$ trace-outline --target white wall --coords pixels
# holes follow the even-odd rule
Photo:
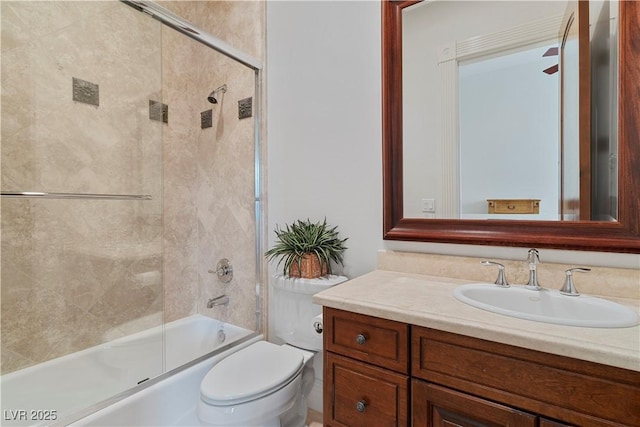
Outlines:
[[[330,224],[337,225],[341,235],[348,238],[344,274],[351,278],[370,271],[376,267],[376,250],[380,248],[382,231],[381,168],[380,7],[377,2],[286,2],[268,1],[267,6],[267,109],[267,177],[269,248],[274,240],[273,227],[301,219],[322,220],[325,216]]]
[[[341,236],[348,237],[343,274],[349,277],[361,275],[376,268],[376,252],[381,244],[382,203],[381,199],[380,56],[380,9],[378,2],[284,2],[268,1],[267,6],[267,52],[266,81],[267,103],[267,219],[269,231],[267,248],[274,244],[274,226],[308,218],[315,222],[326,218],[329,223],[338,226]],[[316,380],[309,401],[311,409],[322,411],[322,357],[315,357]],[[279,342],[270,325],[269,340]]]
[[[329,222],[338,225],[342,234],[349,237],[345,272],[350,278],[375,269],[377,250],[384,249],[524,260],[527,248],[518,248],[382,241],[381,105],[380,56],[380,4],[376,1],[338,2],[282,2],[268,1],[267,6],[267,87],[268,207],[269,247],[273,242],[273,226],[301,218],[322,219],[325,215]],[[575,251],[541,250],[541,261],[619,267],[640,268],[640,255]]]

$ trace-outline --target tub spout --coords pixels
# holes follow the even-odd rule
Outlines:
[[[226,295],[222,295],[217,297],[209,299],[208,303],[207,304],[207,308],[212,308],[218,306],[228,306],[229,302],[229,297]]]

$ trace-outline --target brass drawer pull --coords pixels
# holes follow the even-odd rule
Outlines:
[[[367,403],[364,399],[357,402],[355,407],[357,411],[362,413],[363,412],[365,411],[367,404]]]
[[[360,345],[364,345],[366,342],[366,338],[364,334],[358,334],[355,339],[358,344]]]

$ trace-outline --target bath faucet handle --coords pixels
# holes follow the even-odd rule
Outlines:
[[[481,264],[487,266],[497,266],[498,268],[498,276],[495,282],[496,285],[501,287],[505,287],[505,288],[510,286],[506,278],[505,272],[505,268],[503,264],[492,261],[488,261],[484,260],[486,261],[481,261]]]
[[[230,263],[228,259],[224,258],[218,261],[216,268],[216,270],[208,270],[208,273],[212,274],[216,274],[219,280],[224,283],[227,283],[231,281],[233,277],[233,268]]]
[[[573,272],[588,272],[592,270],[589,268],[580,267],[578,268],[573,268],[566,270],[566,276],[565,281],[563,286],[559,292],[564,295],[571,296],[578,296],[580,295],[573,282]]]

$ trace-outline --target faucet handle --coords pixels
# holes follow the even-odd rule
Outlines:
[[[481,264],[486,266],[490,266],[494,265],[498,267],[498,276],[495,282],[496,285],[501,287],[505,287],[505,288],[510,286],[506,278],[504,265],[493,261],[489,261],[485,260],[486,261],[481,261]]]
[[[571,296],[578,296],[580,295],[573,282],[573,275],[572,277],[573,272],[588,272],[592,270],[589,268],[580,267],[578,268],[573,268],[566,270],[566,276],[565,281],[563,286],[559,292],[564,295]]]
[[[224,258],[218,261],[216,268],[216,270],[208,270],[208,273],[212,274],[216,274],[218,278],[221,282],[226,283],[230,282],[233,278],[233,268],[230,263],[228,259]]]
[[[537,249],[529,249],[527,258],[527,262],[531,264],[538,264],[540,263],[540,259],[539,252]]]

